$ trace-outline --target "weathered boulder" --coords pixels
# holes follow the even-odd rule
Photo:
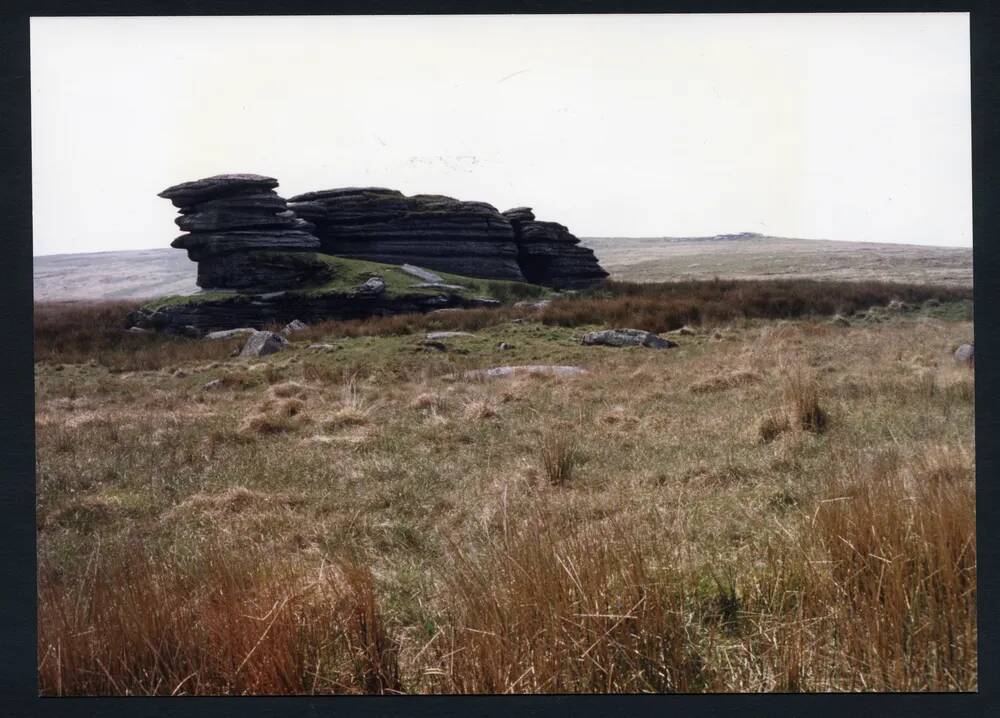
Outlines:
[[[955,350],[954,357],[956,362],[970,366],[974,365],[974,343],[963,343]]]
[[[243,357],[258,357],[276,353],[284,349],[288,346],[288,342],[284,337],[277,333],[268,331],[258,331],[248,337],[238,356]]]
[[[302,331],[308,328],[307,324],[298,319],[295,319],[290,322],[280,331],[283,336],[288,336],[293,333]]]
[[[386,284],[383,278],[378,276],[373,276],[366,280],[359,288],[359,292],[366,294],[371,294],[376,295],[384,293],[386,289]]]
[[[677,347],[677,343],[647,331],[632,329],[607,329],[588,333],[583,336],[581,341],[582,345],[602,345],[616,347],[642,346],[659,349]]]

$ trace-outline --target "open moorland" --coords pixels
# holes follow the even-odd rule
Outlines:
[[[795,280],[611,284],[537,308],[513,305],[318,324],[291,335],[289,349],[259,359],[233,358],[241,339],[215,341],[122,330],[134,302],[39,303],[35,306],[39,685],[42,695],[164,694],[816,691],[968,691],[977,689],[973,369],[952,359],[955,346],[972,338],[971,292],[963,280],[944,286]],[[585,331],[622,326],[661,332],[679,345],[669,349],[581,346]],[[501,366],[578,366],[584,373],[554,374],[532,369],[494,378],[466,371]],[[594,245],[610,272],[620,266]],[[435,331],[467,332],[427,341]]]
[[[964,248],[787,238],[745,233],[712,237],[670,238],[585,238],[584,243],[593,249],[613,279],[643,282],[723,278],[760,279],[796,279],[805,278],[844,281],[858,280],[931,283],[972,287],[972,249]]]

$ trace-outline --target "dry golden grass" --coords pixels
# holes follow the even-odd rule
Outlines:
[[[481,326],[461,344],[468,354],[413,352],[421,333],[297,338],[290,350],[255,362],[199,356],[200,344],[160,367],[119,372],[97,363],[42,360],[36,366],[40,690],[44,695],[213,693],[976,690],[973,370],[953,364],[952,345],[971,336],[971,322],[912,311],[875,323],[832,328],[823,321],[731,321],[679,339],[676,350],[599,350],[578,345],[583,328],[532,321]],[[501,364],[578,364],[586,376],[531,376],[468,382],[446,376]],[[338,343],[338,351],[317,354],[304,348],[317,339]]]

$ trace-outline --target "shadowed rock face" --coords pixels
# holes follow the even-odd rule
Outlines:
[[[523,281],[524,277],[517,262],[518,252],[510,222],[491,205],[481,202],[465,202],[439,195],[422,195],[406,196],[395,190],[380,188],[343,188],[306,193],[289,199],[289,207],[298,215],[314,223],[324,252],[332,255],[397,264],[405,263],[468,276]]]
[[[171,247],[186,249],[190,259],[199,263],[197,283],[199,287],[249,290],[283,289],[314,279],[319,267],[306,267],[299,263],[269,256],[260,252],[316,252],[321,244],[311,232],[313,225],[288,210],[285,200],[273,191],[278,183],[275,178],[246,174],[221,175],[179,184],[165,190],[158,195],[170,199],[181,213],[175,221],[180,228],[189,231],[172,241]]]
[[[591,286],[604,280],[609,274],[600,267],[592,250],[579,245],[579,239],[570,233],[566,227],[555,222],[536,221],[530,208],[520,207],[505,211],[503,215],[509,219],[513,227],[518,248],[518,263],[527,281],[560,289],[573,289]]]

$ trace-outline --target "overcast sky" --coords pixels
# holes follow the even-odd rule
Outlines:
[[[31,21],[34,253],[41,254],[166,247],[177,234],[174,207],[155,193],[174,183],[227,172],[251,172],[278,177],[282,195],[342,186],[381,186],[490,202],[500,209],[531,205],[540,219],[559,221],[579,236],[687,236],[749,231],[796,237],[971,246],[971,167],[968,14],[895,14],[141,18],[36,18]]]

